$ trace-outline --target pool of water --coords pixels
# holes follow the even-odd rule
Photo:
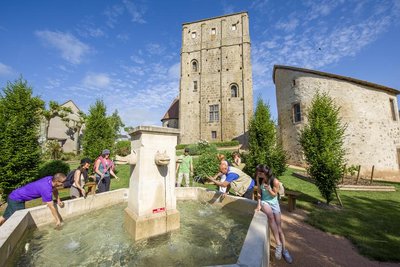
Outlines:
[[[244,215],[205,203],[194,201],[179,201],[177,205],[181,216],[181,224],[180,229],[170,233],[140,241],[133,242],[124,228],[123,223],[125,203],[117,205],[93,212],[89,214],[66,220],[61,230],[55,230],[51,225],[32,231],[21,245],[17,259],[12,262],[12,266],[149,266],[153,267],[160,266],[201,266],[223,264],[232,264],[236,262],[246,235],[251,219],[251,215]]]

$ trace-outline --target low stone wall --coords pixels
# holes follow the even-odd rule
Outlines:
[[[1,226],[0,237],[0,266],[5,266],[7,262],[12,256],[20,241],[29,229],[38,227],[55,222],[50,211],[45,204],[41,206],[18,211]],[[269,266],[269,240],[268,221],[263,212],[258,212],[254,214],[238,260],[236,264],[224,266],[252,266],[256,267],[265,266]],[[221,201],[219,192],[210,190],[204,188],[186,187],[182,187],[175,190],[177,200],[195,200],[207,202],[234,210],[244,214],[253,214],[256,206],[256,202],[251,200],[233,196],[227,196]],[[121,189],[95,195],[89,195],[86,199],[81,198],[65,201],[65,207],[59,210],[60,215],[64,218],[71,218],[82,214],[126,201],[128,197],[128,189]]]

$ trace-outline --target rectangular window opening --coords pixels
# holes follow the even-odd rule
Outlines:
[[[231,29],[233,31],[235,31],[237,29],[237,25],[236,24],[232,24]]]
[[[212,28],[211,31],[211,35],[216,35],[216,28]]]
[[[198,86],[198,82],[197,81],[193,81],[193,91],[196,92],[197,92]]]
[[[211,122],[215,122],[219,121],[219,105],[217,104],[213,105],[210,105],[209,108],[209,121]]]
[[[217,132],[216,131],[212,131],[211,134],[211,138],[213,139],[217,139]]]
[[[301,110],[300,103],[297,103],[293,105],[293,122],[296,123],[301,121]]]
[[[196,38],[196,33],[194,30],[191,34],[192,39]]]
[[[394,121],[397,121],[397,117],[396,112],[395,103],[394,99],[390,99],[390,106],[391,110],[392,118]]]

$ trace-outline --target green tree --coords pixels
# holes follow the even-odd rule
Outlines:
[[[341,122],[339,115],[340,107],[336,106],[333,101],[327,93],[322,93],[317,92],[312,101],[308,114],[308,123],[303,129],[300,134],[300,143],[304,152],[305,157],[308,164],[308,172],[315,181],[318,188],[321,194],[326,200],[328,205],[333,198],[333,194],[335,191],[340,178],[342,177],[343,167],[345,163],[345,150],[343,147],[344,135],[346,127]]]
[[[32,96],[32,89],[27,83],[24,79],[20,78],[13,83],[9,82],[3,90],[3,94],[0,94],[0,145],[1,149],[0,160],[0,187],[6,197],[12,190],[29,182],[37,178],[38,169],[40,162],[41,149],[38,141],[41,116],[41,112],[44,107],[44,103],[40,98]]]
[[[251,175],[254,175],[257,164],[265,164],[272,168],[274,174],[278,176],[282,175],[286,169],[286,156],[281,145],[278,141],[276,127],[274,122],[271,118],[270,107],[263,102],[262,99],[258,99],[255,113],[249,124],[249,152],[246,158],[246,164],[245,171]]]
[[[106,115],[106,106],[102,100],[96,100],[95,104],[89,108],[89,113],[86,118],[85,128],[82,141],[83,148],[83,152],[84,156],[88,157],[94,160],[96,158],[100,155],[101,151],[105,149],[110,149],[113,147],[115,134],[109,119]]]
[[[118,138],[118,134],[120,134],[120,129],[124,127],[125,126],[120,117],[118,114],[118,110],[115,110],[111,116],[109,117],[109,121],[114,132],[114,139],[116,139]]]

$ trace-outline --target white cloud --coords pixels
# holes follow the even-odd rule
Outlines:
[[[107,89],[109,86],[111,82],[111,81],[110,77],[106,74],[102,73],[88,73],[83,80],[83,86],[90,88]]]
[[[180,77],[180,62],[177,63],[171,66],[168,70],[168,76],[172,79],[179,79]]]
[[[104,13],[104,14],[107,18],[106,23],[108,27],[113,28],[114,28],[117,23],[119,17],[124,13],[124,9],[123,6],[119,5],[115,5],[110,8],[107,8]]]
[[[82,42],[74,36],[72,34],[59,32],[47,31],[36,31],[35,34],[49,45],[55,48],[61,52],[61,57],[67,61],[72,64],[80,64],[84,56],[90,51],[90,47]]]
[[[290,18],[289,16],[289,20],[281,21],[276,24],[276,28],[279,29],[281,29],[287,32],[289,32],[295,30],[299,23],[299,20],[296,18]]]
[[[134,55],[133,54],[130,58],[132,61],[138,64],[143,64],[145,61],[142,57]]]
[[[164,47],[159,44],[153,43],[151,43],[146,46],[146,50],[152,55],[160,55],[164,53],[165,49],[165,47]]]
[[[131,16],[131,20],[134,22],[140,23],[141,24],[146,23],[146,22],[143,17],[146,10],[147,9],[143,6],[139,7],[134,3],[131,1],[127,0],[123,0],[123,2],[128,12]]]
[[[14,70],[11,67],[4,64],[0,62],[0,75],[5,76],[11,75],[14,74]]]

